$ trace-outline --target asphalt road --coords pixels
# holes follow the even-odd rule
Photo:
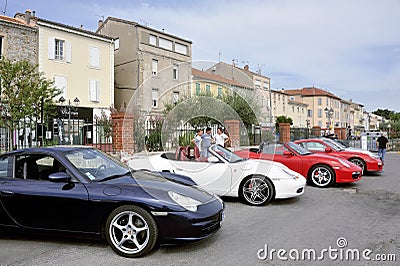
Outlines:
[[[308,187],[303,195],[295,199],[280,200],[263,207],[253,207],[245,205],[232,198],[224,199],[227,204],[226,217],[222,229],[209,239],[189,245],[171,246],[162,246],[144,258],[129,259],[118,256],[108,246],[105,241],[81,240],[65,238],[54,238],[32,235],[15,235],[8,233],[0,233],[0,265],[400,265],[400,154],[388,153],[386,159],[385,172],[377,175],[366,175],[360,182],[323,189]],[[378,258],[392,260],[384,262],[375,260]],[[357,261],[357,253],[361,257]]]

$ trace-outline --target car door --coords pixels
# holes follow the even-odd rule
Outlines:
[[[212,157],[212,162],[188,161],[172,161],[174,173],[185,175],[190,177],[198,184],[202,187],[207,190],[215,193],[218,195],[223,195],[227,192],[231,190],[232,182],[232,172],[231,168],[229,164],[216,157]]]
[[[0,225],[16,225],[12,219],[10,217],[4,208],[3,199],[3,198],[8,196],[7,195],[6,190],[3,190],[3,185],[10,179],[12,179],[12,173],[13,157],[11,156],[1,156],[0,159]]]
[[[282,149],[277,150],[274,156],[274,160],[283,164],[292,170],[297,172],[299,173],[303,173],[303,159],[297,154],[286,147],[282,145]]]
[[[45,179],[32,177],[26,179],[20,176],[21,171],[24,172],[20,167],[25,167],[23,162],[29,159],[43,157],[36,155],[16,155],[14,161],[15,166],[14,177],[6,180],[1,184],[1,201],[4,208],[10,217],[20,226],[31,228],[50,229],[76,231],[82,231],[84,229],[84,223],[85,219],[90,219],[90,217],[86,217],[88,212],[88,193],[84,184],[74,180],[62,182],[56,182]],[[54,159],[50,155],[48,159]],[[38,175],[42,174],[38,171]]]

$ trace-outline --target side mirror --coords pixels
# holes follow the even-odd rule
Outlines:
[[[284,156],[288,156],[289,157],[293,156],[293,153],[289,151],[285,150],[283,153]]]
[[[327,153],[331,153],[333,150],[331,148],[327,147],[326,149],[325,147],[325,152]]]
[[[71,177],[68,173],[64,172],[57,172],[49,175],[49,180],[52,182],[69,182],[71,178]]]

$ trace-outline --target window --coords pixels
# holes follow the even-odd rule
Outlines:
[[[292,112],[296,111],[295,110],[295,107],[293,105],[292,107]]]
[[[174,104],[177,104],[179,100],[179,92],[173,92],[172,99]]]
[[[326,98],[326,105],[329,106],[329,98]]]
[[[211,87],[208,83],[206,86],[206,94],[209,95],[211,94]]]
[[[269,84],[267,82],[263,82],[263,86],[264,90],[268,90],[269,88]]]
[[[254,83],[255,83],[255,87],[257,88],[261,88],[261,80],[256,79]]]
[[[312,109],[308,109],[307,112],[307,116],[309,117],[313,117],[313,110]]]
[[[196,88],[196,96],[199,96],[201,91],[200,84],[201,83],[197,83],[195,84]]]
[[[178,72],[179,68],[178,65],[174,65],[173,68],[173,80],[178,80],[178,74],[179,70]]]
[[[89,51],[90,49],[90,67],[97,68],[101,67],[100,66],[100,52],[98,47],[96,47],[90,46]]]
[[[149,44],[152,45],[156,46],[157,44],[157,36],[150,34],[149,37]]]
[[[152,61],[152,75],[155,76],[157,75],[158,69],[158,60],[154,59]]]
[[[316,99],[318,100],[318,105],[322,105],[322,98],[321,98]]]
[[[3,45],[4,36],[0,36],[0,60],[2,57],[4,53],[3,50],[4,43]]]
[[[321,127],[322,127],[322,121],[318,121],[318,126]]]
[[[318,109],[318,118],[322,118],[322,109]]]
[[[96,80],[89,80],[89,93],[90,101],[93,102],[100,102],[100,81]]]
[[[173,42],[169,40],[163,38],[159,38],[159,47],[169,50],[171,50],[172,52],[172,48]]]
[[[222,87],[218,87],[217,92],[218,96],[217,94],[218,97],[222,97]]]
[[[12,169],[12,164],[9,164],[10,160],[11,157],[1,157],[0,160],[0,177],[11,177]]]
[[[119,50],[120,44],[120,40],[118,37],[116,40],[115,38],[114,46],[114,50]]]
[[[175,43],[175,52],[182,54],[187,55],[188,51],[186,50],[188,50],[187,46],[179,43]]]
[[[158,107],[158,89],[152,89],[152,107]]]
[[[54,83],[55,87],[61,91],[61,94],[57,97],[61,98],[62,97],[66,98],[66,85],[67,87],[66,81],[66,77],[62,76],[54,76]]]
[[[55,42],[55,59],[63,60],[64,58],[64,42],[65,41],[56,39]]]
[[[50,37],[48,40],[48,58],[54,60],[54,59],[67,62],[71,62],[71,43],[67,41],[59,39],[53,38],[55,37]]]

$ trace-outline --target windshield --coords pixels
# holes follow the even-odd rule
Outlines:
[[[344,149],[344,147],[340,147],[342,146],[338,143],[330,139],[325,139],[324,137],[323,141],[332,148],[337,151],[345,150]]]
[[[79,171],[93,181],[100,181],[104,179],[108,179],[112,177],[116,177],[126,175],[130,173],[129,168],[120,162],[112,158],[100,151],[93,149],[86,149],[79,149],[68,152],[65,156]]]
[[[335,145],[339,148],[343,150],[346,148],[345,146],[338,142],[334,140],[328,139],[324,139],[324,141],[331,143],[334,145]]]
[[[211,150],[213,154],[217,154],[221,157],[222,157],[226,160],[231,163],[233,163],[245,160],[245,159],[233,153],[229,150],[223,147],[218,145],[215,145],[210,147],[210,152]]]
[[[296,144],[292,142],[288,142],[287,145],[293,150],[300,155],[305,155],[312,154],[311,152],[304,148],[299,145]]]

